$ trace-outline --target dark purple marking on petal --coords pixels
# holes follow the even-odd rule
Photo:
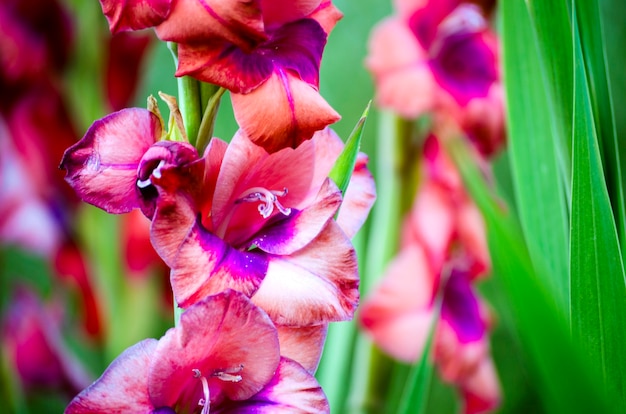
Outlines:
[[[259,44],[250,51],[246,51],[229,42],[214,42],[209,49],[186,53],[182,44],[179,50],[180,65],[195,68],[188,72],[204,81],[215,83],[236,93],[249,93],[269,78],[279,68],[285,71],[289,70],[298,75],[301,79],[317,88],[319,84],[319,67],[327,36],[318,22],[312,19],[302,19],[280,27],[271,33],[268,40]],[[207,60],[198,65],[195,61],[203,57]],[[185,72],[177,75],[189,73]]]
[[[267,254],[256,251],[239,251],[203,227],[198,219],[186,238],[182,243],[172,267],[171,276],[172,287],[177,301],[181,307],[185,308],[201,300],[208,295],[215,294],[230,288],[249,296],[254,294],[265,277],[268,266]]]
[[[481,318],[478,301],[470,285],[470,281],[467,274],[454,269],[451,275],[447,282],[445,287],[441,313],[443,318],[449,323],[456,333],[460,342],[464,343],[476,341],[483,337],[487,328]]]
[[[473,98],[487,96],[490,88],[497,79],[496,56],[483,36],[483,32],[461,33],[450,36],[442,41],[441,48],[435,57],[431,60],[430,65],[435,78],[440,85],[461,105],[465,105]]]
[[[176,414],[176,413],[172,408],[168,407],[160,407],[153,410],[152,410],[151,414]]]

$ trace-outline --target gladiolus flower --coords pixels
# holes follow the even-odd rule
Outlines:
[[[397,4],[397,14],[381,22],[372,32],[366,64],[374,77],[377,93],[376,99],[380,106],[391,109],[406,118],[416,118],[427,112],[452,116],[460,125],[486,156],[493,153],[504,141],[503,104],[501,99],[498,66],[498,46],[495,36],[488,27],[483,13],[478,6],[457,0],[425,1],[399,0]]]
[[[68,149],[60,166],[68,171],[67,180],[84,200],[113,213],[123,213],[139,207],[152,220],[151,239],[157,251],[171,269],[172,286],[178,304],[185,309],[207,296],[230,288],[243,292],[268,313],[277,325],[318,327],[317,331],[325,335],[325,324],[331,321],[351,319],[358,301],[358,274],[355,253],[350,240],[364,221],[375,198],[373,178],[366,167],[366,157],[359,156],[344,202],[337,188],[327,177],[343,146],[340,139],[329,129],[316,133],[315,137],[295,149],[287,148],[271,154],[253,143],[240,131],[229,145],[216,138],[210,142],[202,159],[189,144],[166,141],[155,142],[162,134],[159,118],[149,111],[134,108],[114,113],[94,123],[81,141]],[[317,356],[308,356],[307,369],[314,370]],[[323,342],[317,333],[311,342]],[[337,222],[333,218],[342,203]]]
[[[406,362],[416,362],[423,352],[428,333],[436,314],[434,307],[436,295],[441,294],[441,313],[437,325],[434,346],[434,357],[443,379],[457,385],[465,398],[465,413],[477,413],[492,409],[498,405],[500,394],[498,383],[489,352],[488,331],[491,322],[489,312],[474,292],[472,281],[488,272],[490,265],[481,215],[464,193],[457,173],[439,150],[435,139],[431,136],[426,143],[426,182],[422,183],[415,200],[414,206],[405,224],[400,252],[389,265],[381,283],[363,303],[360,315],[361,324],[377,345],[392,356]]]
[[[287,148],[272,154],[253,144],[240,131],[228,145],[214,138],[204,155],[207,165],[201,198],[190,204],[188,197],[160,197],[153,222],[152,239],[157,250],[172,269],[171,282],[177,302],[184,308],[206,296],[229,287],[246,293],[280,325],[306,326],[351,318],[358,300],[358,275],[354,251],[347,235],[353,235],[364,220],[374,199],[373,181],[366,169],[356,171],[354,182],[362,189],[354,198],[361,201],[344,203],[338,223],[332,219],[343,199],[334,184],[326,178],[341,148],[341,141],[328,129],[294,149]],[[152,181],[156,187],[166,188],[170,181],[182,182],[171,169]],[[181,223],[190,223],[191,230],[177,231]]]
[[[147,339],[129,348],[118,357],[95,383],[76,396],[66,409],[67,413],[142,412],[160,412],[175,413],[198,412],[207,413],[214,410],[224,412],[248,409],[263,412],[299,407],[305,412],[328,412],[328,404],[322,390],[313,377],[295,362],[280,357],[277,332],[269,318],[240,293],[230,290],[207,298],[186,310],[178,327],[172,328],[159,340]]]
[[[341,118],[319,94],[319,70],[322,54],[328,34],[342,15],[329,1],[316,0],[247,2],[237,1],[226,2],[193,0],[136,2],[118,2],[102,0],[103,10],[108,19],[112,32],[154,27],[160,39],[178,43],[178,76],[189,75],[199,80],[221,86],[231,91],[234,112],[239,125],[254,142],[273,152],[285,147],[296,147],[303,141],[311,138],[312,134]]]

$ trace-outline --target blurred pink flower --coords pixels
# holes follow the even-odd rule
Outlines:
[[[67,408],[66,413],[145,412],[171,413],[250,410],[257,412],[272,412],[297,407],[309,412],[328,412],[328,404],[323,392],[313,377],[295,362],[281,357],[276,329],[266,314],[256,307],[243,294],[228,290],[217,295],[209,297],[189,308],[182,315],[179,326],[168,330],[160,340],[147,339],[129,348],[116,359],[97,381],[74,398]]]
[[[376,86],[376,100],[381,107],[391,109],[406,118],[416,118],[428,112],[438,115],[445,114],[454,118],[484,154],[492,154],[504,141],[503,106],[499,76],[497,39],[488,27],[484,12],[476,5],[458,0],[427,1],[397,0],[396,5],[396,14],[380,22],[371,34],[366,65],[373,75]]]
[[[381,282],[361,306],[359,322],[380,348],[394,357],[406,362],[416,362],[421,355],[435,314],[434,305],[437,294],[441,294],[441,313],[437,325],[434,346],[434,358],[443,379],[457,385],[464,397],[466,413],[483,412],[495,408],[501,399],[498,382],[489,351],[488,332],[491,322],[489,310],[481,303],[472,286],[473,281],[488,272],[490,264],[482,218],[478,211],[465,194],[457,174],[439,150],[436,140],[432,137],[426,142],[425,179],[416,196],[413,208],[405,223],[400,252],[389,265]]]
[[[178,43],[178,76],[188,75],[200,80],[227,88],[232,92],[232,102],[236,119],[249,138],[271,153],[285,147],[296,147],[303,141],[311,138],[313,133],[338,120],[339,116],[319,94],[319,67],[327,36],[342,15],[329,0],[267,1],[251,1],[183,0],[179,1],[121,2],[101,0],[103,10],[108,19],[112,32],[154,27],[160,39]]]
[[[6,312],[2,318],[1,335],[5,356],[13,363],[20,380],[27,390],[46,388],[65,392],[71,395],[88,385],[90,380],[84,369],[71,353],[63,342],[62,321],[63,313],[59,303],[44,306],[35,293],[23,287],[18,287],[14,291]]]

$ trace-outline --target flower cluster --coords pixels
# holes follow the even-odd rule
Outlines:
[[[420,143],[418,158],[404,161],[418,167],[420,182],[401,231],[400,250],[388,267],[382,280],[363,304],[359,319],[363,328],[381,349],[401,361],[414,362],[422,355],[431,326],[436,322],[433,349],[434,360],[443,379],[457,386],[464,400],[464,413],[487,412],[497,407],[500,400],[500,389],[490,353],[488,333],[494,320],[491,312],[474,291],[474,283],[490,271],[490,262],[482,219],[477,209],[466,194],[457,171],[447,158],[442,143],[455,137],[448,132],[462,130],[474,147],[474,161],[486,170],[486,157],[493,155],[504,142],[502,95],[498,67],[497,39],[489,27],[487,19],[493,5],[457,1],[397,0],[395,15],[384,20],[373,30],[366,64],[375,79],[378,105],[398,115],[410,125],[416,118],[429,117],[431,126]]]
[[[150,221],[150,241],[170,270],[171,286],[177,306],[184,311],[178,323],[159,340],[147,339],[124,351],[94,384],[80,393],[67,407],[69,413],[138,411],[155,412],[195,412],[252,410],[265,413],[279,408],[307,412],[328,412],[325,395],[313,377],[319,361],[329,322],[352,319],[359,300],[359,277],[355,252],[350,239],[364,223],[376,195],[365,154],[356,154],[348,188],[341,192],[329,175],[345,145],[327,126],[339,117],[318,93],[319,66],[327,35],[341,15],[329,1],[201,1],[100,1],[112,32],[153,28],[160,39],[176,43],[178,74],[229,89],[240,129],[229,143],[214,137],[205,144],[187,135],[175,99],[162,95],[173,112],[169,123],[164,121],[153,98],[146,108],[124,108],[94,122],[81,140],[67,149],[61,162],[67,181],[82,200],[115,215],[140,210]]]

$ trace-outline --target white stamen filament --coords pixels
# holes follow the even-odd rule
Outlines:
[[[259,212],[263,218],[268,218],[272,213],[275,207],[283,214],[287,216],[291,213],[291,209],[285,207],[278,201],[278,197],[282,197],[286,196],[288,192],[287,188],[285,188],[281,191],[272,190],[268,190],[262,187],[253,187],[243,192],[236,201],[236,203],[245,202],[253,202],[260,201],[264,204],[259,204],[258,209]]]
[[[202,383],[203,394],[204,398],[202,398],[198,401],[198,405],[203,406],[201,414],[208,414],[210,407],[210,393],[207,379],[204,377],[199,369],[194,369],[192,370],[194,378],[199,378]]]

